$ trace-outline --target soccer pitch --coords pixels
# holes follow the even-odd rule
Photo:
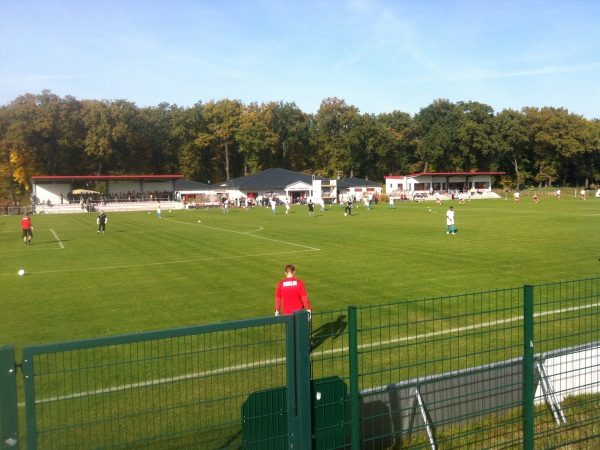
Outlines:
[[[456,200],[437,207],[436,202],[400,203],[390,210],[387,203],[372,206],[369,212],[360,204],[349,218],[338,205],[328,205],[326,211],[316,209],[314,218],[309,217],[307,206],[293,206],[289,215],[281,207],[275,216],[268,208],[236,209],[224,214],[220,209],[163,211],[161,220],[152,212],[109,213],[106,234],[97,234],[96,214],[33,215],[34,237],[32,246],[23,246],[19,217],[0,217],[0,272],[3,319],[0,325],[0,344],[30,345],[162,329],[272,315],[274,311],[274,291],[287,263],[295,264],[297,276],[305,281],[314,311],[336,310],[352,305],[372,305],[501,288],[598,276],[600,265],[596,224],[600,218],[600,199],[587,199],[543,197],[538,205],[525,195],[518,205],[511,200],[476,200],[461,206]],[[452,205],[456,212],[457,235],[446,235],[445,211]]]

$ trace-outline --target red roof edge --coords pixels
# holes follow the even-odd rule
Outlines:
[[[175,175],[104,175],[82,176],[45,176],[41,175],[37,176],[32,176],[32,180],[49,180],[53,181],[66,180],[87,180],[91,181],[122,180],[140,180],[144,179],[151,180],[166,180],[179,179],[183,178],[183,175],[177,174]]]

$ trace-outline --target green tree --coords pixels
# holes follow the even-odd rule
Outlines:
[[[492,107],[478,102],[458,102],[457,108],[462,114],[458,123],[457,136],[458,146],[462,157],[460,166],[463,171],[473,171],[496,170],[498,166],[497,163],[497,154],[494,150],[493,139],[493,131],[494,111]]]
[[[214,149],[213,154],[213,160],[218,165],[222,165],[224,172],[225,180],[231,180],[231,163],[232,157],[237,156],[237,143],[235,139],[235,135],[240,123],[240,117],[244,110],[244,106],[241,101],[237,100],[224,99],[217,102],[211,100],[204,107],[203,112],[203,116],[207,126],[207,133],[200,133],[197,138],[197,143],[202,147],[211,147]]]
[[[178,143],[173,134],[176,117],[180,114],[182,109],[176,106],[162,103],[155,107],[139,108],[139,115],[133,144],[140,159],[137,165],[138,173],[169,174],[179,173],[178,154],[179,150]]]
[[[459,151],[455,140],[456,138],[458,119],[456,105],[445,99],[438,99],[428,106],[421,109],[414,119],[413,128],[409,136],[414,145],[416,157],[421,161],[422,172],[435,171],[447,171],[456,170],[461,161],[457,157]]]
[[[253,173],[269,168],[274,159],[277,149],[277,145],[279,140],[277,135],[273,128],[273,110],[264,104],[259,105],[255,103],[251,103],[246,108],[239,118],[239,125],[235,133],[235,138],[239,145],[240,152],[243,158],[244,174]]]
[[[311,142],[316,148],[314,164],[316,173],[323,176],[332,176],[341,173],[353,176],[353,162],[350,155],[350,148],[355,142],[356,137],[352,128],[358,124],[359,111],[356,107],[347,105],[344,100],[336,98],[327,98],[321,102],[320,108],[314,118],[314,122],[311,128]]]
[[[566,184],[573,172],[576,162],[584,153],[586,145],[590,138],[585,122],[580,116],[569,114],[568,110],[561,108],[544,107],[540,109],[536,108],[524,108],[535,158],[535,164],[537,171],[535,178],[540,184],[544,182],[550,185],[557,179],[562,178],[562,183]]]
[[[295,103],[272,102],[267,105],[272,111],[272,128],[278,138],[278,150],[271,162],[271,167],[279,167],[291,170],[300,171],[306,171],[313,157],[310,142],[309,127],[310,121],[308,115],[304,113],[297,107]]]
[[[61,98],[45,89],[41,94],[35,96],[36,102],[34,126],[31,130],[32,145],[36,148],[37,158],[42,165],[44,174],[51,175],[58,175],[78,173],[84,169],[85,165],[83,147],[85,136],[85,128],[81,119],[81,113],[82,107],[81,103],[72,97]]]
[[[499,161],[499,167],[505,171],[514,173],[514,182],[518,188],[529,175],[529,167],[531,163],[532,157],[530,150],[529,140],[527,126],[524,115],[516,111],[510,109],[506,109],[495,116],[493,123],[493,136],[494,144],[497,150]]]
[[[190,108],[173,111],[173,117],[171,134],[171,138],[175,147],[180,149],[177,154],[179,171],[185,178],[206,183],[208,181],[215,178],[212,168],[212,154],[208,144],[201,139],[199,141],[199,136],[207,136],[208,132],[203,115],[204,105],[200,102],[198,102]]]
[[[137,107],[132,103],[121,99],[114,102],[102,101],[88,101],[84,102],[83,120],[87,130],[85,142],[85,152],[93,162],[93,172],[97,174],[107,173],[112,174],[124,174],[130,170],[137,172],[143,156],[138,151],[134,144],[136,137],[139,116]]]
[[[394,111],[395,112],[377,115],[376,122],[377,131],[374,137],[374,146],[378,154],[378,179],[382,179],[387,175],[398,175],[402,173],[410,173],[412,164],[415,162],[413,147],[416,143],[410,140],[416,138],[411,135],[413,128],[413,123],[409,114],[404,112]]]

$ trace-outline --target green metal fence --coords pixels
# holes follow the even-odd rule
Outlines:
[[[0,347],[0,434],[4,448],[75,449],[97,448],[366,449],[600,448],[600,278],[580,280],[314,313],[310,323],[306,312],[243,321],[24,348],[22,360],[23,389],[17,389],[14,347]],[[26,410],[20,432],[17,423],[18,400]]]
[[[240,419],[244,402],[250,393],[289,385],[297,386],[295,366],[286,362],[303,351],[295,346],[297,330],[292,315],[221,324],[24,348],[22,368],[24,381],[28,448],[53,449],[116,448],[239,448],[244,444]],[[296,391],[291,390],[286,402],[288,408],[296,408]],[[271,436],[280,440],[288,436]],[[285,430],[294,431],[294,424]],[[304,353],[308,354],[308,342]]]

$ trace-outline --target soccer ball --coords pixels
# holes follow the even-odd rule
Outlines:
[[[198,220],[198,223],[202,222],[200,221],[202,220]]]
[[[347,213],[344,213],[345,218],[347,215]]]
[[[26,272],[22,269],[18,271],[18,275],[21,276],[23,276],[25,273]]]

